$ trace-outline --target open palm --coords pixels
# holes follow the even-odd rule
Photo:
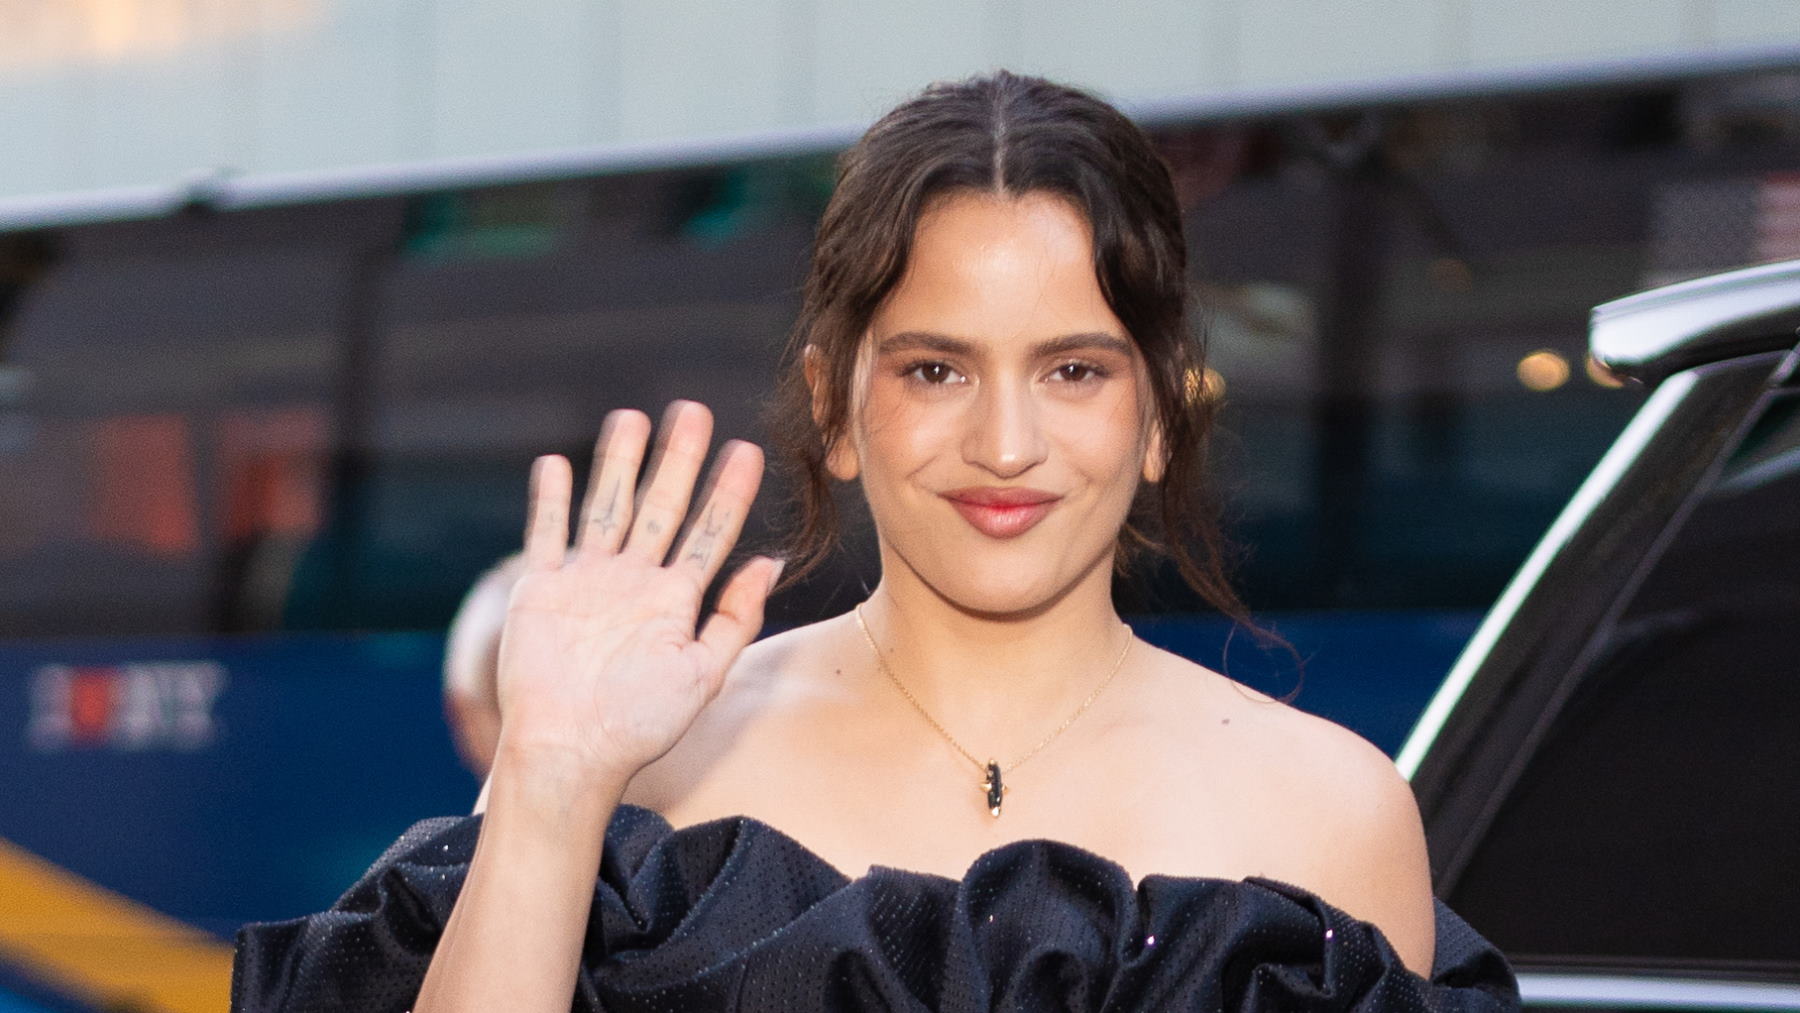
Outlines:
[[[759,556],[738,570],[724,585],[714,613],[701,622],[701,600],[735,543],[761,481],[763,455],[755,445],[733,440],[722,447],[690,522],[684,523],[711,437],[711,414],[700,403],[676,401],[667,411],[643,494],[635,488],[651,432],[648,418],[636,411],[613,411],[601,429],[591,480],[572,549],[568,537],[572,479],[568,460],[555,455],[534,462],[524,552],[525,570],[513,591],[500,647],[498,679],[502,742],[517,750],[549,750],[574,757],[584,766],[628,777],[672,747],[718,690],[727,669],[760,629],[764,603],[780,569],[778,561]]]

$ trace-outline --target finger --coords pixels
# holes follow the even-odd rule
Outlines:
[[[710,652],[715,678],[721,679],[739,653],[754,640],[762,627],[766,602],[780,574],[785,562],[767,557],[757,557],[740,569],[729,579],[720,595],[716,612],[706,620],[696,640]]]
[[[532,467],[528,498],[528,510],[523,553],[526,571],[555,570],[562,563],[568,542],[568,513],[572,482],[572,473],[568,460],[559,455],[546,455],[535,460]]]
[[[632,517],[635,487],[651,429],[649,418],[642,412],[626,409],[609,412],[602,425],[596,444],[594,459],[582,510],[582,522],[577,534],[577,548],[593,548],[615,553],[622,544]]]
[[[662,429],[645,488],[636,505],[635,515],[622,553],[662,564],[685,514],[711,438],[712,415],[705,406],[693,401],[675,401],[665,412]]]
[[[675,565],[694,568],[702,586],[709,584],[718,573],[740,534],[759,487],[763,471],[763,452],[756,445],[734,439],[722,447],[700,497],[700,506],[680,543],[674,559]]]

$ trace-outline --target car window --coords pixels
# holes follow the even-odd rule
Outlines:
[[[1800,391],[1769,394],[1711,484],[1676,524],[1616,623],[1604,633],[1576,691],[1553,724],[1447,899],[1516,959],[1701,968],[1800,968],[1800,756]]]

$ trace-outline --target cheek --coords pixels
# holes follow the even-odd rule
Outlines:
[[[947,402],[906,396],[898,381],[878,380],[871,384],[858,428],[865,474],[872,471],[888,474],[910,474],[933,459],[955,435],[958,417],[954,406]]]
[[[1069,413],[1062,441],[1071,462],[1097,482],[1135,482],[1142,469],[1142,457],[1145,446],[1145,432],[1133,397],[1123,395],[1107,404],[1091,406],[1090,410]]]

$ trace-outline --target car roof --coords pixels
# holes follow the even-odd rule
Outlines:
[[[1763,265],[1665,286],[1601,304],[1592,311],[1589,348],[1595,359],[1613,372],[1653,384],[1683,369],[1727,358],[1794,347],[1800,327],[1800,259]]]

